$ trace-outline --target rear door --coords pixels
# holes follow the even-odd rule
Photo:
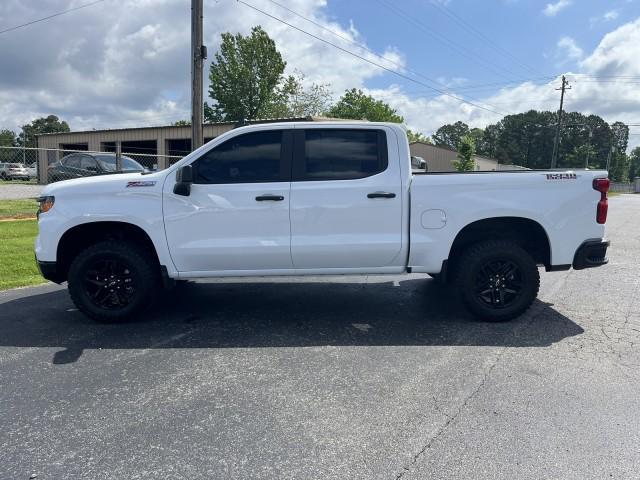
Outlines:
[[[172,190],[176,180],[165,182],[163,205],[167,240],[172,258],[179,272],[233,272],[249,274],[250,271],[291,269],[289,205],[291,169],[291,132],[280,129],[254,131],[233,137],[214,147],[192,163],[195,178],[189,196],[175,195]]]
[[[399,258],[402,245],[402,205],[401,176],[397,153],[390,154],[390,147],[397,149],[395,137],[386,127],[368,128],[343,128],[324,125],[320,128],[311,127],[295,130],[291,198],[291,254],[295,268],[371,268],[403,265],[404,259]]]

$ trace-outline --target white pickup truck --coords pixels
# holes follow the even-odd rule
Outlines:
[[[313,122],[256,125],[238,128],[214,139],[166,170],[153,173],[126,173],[64,181],[47,186],[39,200],[39,232],[34,250],[43,277],[58,283],[67,281],[71,297],[81,312],[99,321],[118,321],[133,316],[178,280],[212,277],[338,274],[343,275],[425,273],[455,286],[468,310],[482,319],[497,321],[512,319],[526,310],[538,295],[540,266],[548,271],[587,268],[605,264],[608,243],[604,238],[609,182],[606,171],[574,170],[412,174],[409,148],[404,128],[396,124],[355,122]]]

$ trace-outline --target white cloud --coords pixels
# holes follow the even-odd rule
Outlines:
[[[607,12],[603,15],[603,19],[606,21],[611,21],[617,19],[619,15],[619,12],[616,10],[612,10]]]
[[[572,87],[565,96],[565,110],[599,115],[609,122],[620,121],[628,123],[640,123],[640,91],[636,82],[629,77],[640,77],[640,34],[640,18],[607,34],[593,52],[578,63],[578,71],[565,73]],[[501,119],[502,115],[479,109],[442,95],[416,98],[403,92],[397,85],[385,89],[369,91],[389,103],[403,115],[409,128],[431,135],[440,125],[461,120],[474,127],[484,127]],[[511,87],[506,87],[483,99],[481,105],[504,114],[523,112],[532,109],[554,111],[558,108],[560,77],[546,83],[540,84],[527,82]],[[630,148],[640,144],[640,135],[632,135],[629,141]]]
[[[3,35],[0,50],[0,128],[14,129],[38,116],[54,113],[69,121],[73,129],[118,127],[165,124],[189,117],[189,41],[189,4],[183,0],[106,0],[104,3]],[[583,52],[575,42],[563,42],[558,46],[572,62],[572,72],[566,72],[572,86],[565,99],[567,110],[598,114],[610,122],[618,120],[640,124],[640,89],[636,83],[612,76],[640,77],[640,22],[638,18],[605,35],[593,52]],[[232,1],[205,0],[205,41],[212,57],[219,45],[220,31],[239,31],[246,34],[252,26],[261,24],[275,40],[288,64],[288,71],[297,69],[305,73],[309,82],[330,83],[336,95],[351,87],[365,88],[369,80],[381,75],[381,70],[309,37]],[[505,88],[474,101],[500,113],[493,113],[436,93],[418,93],[425,88],[414,86],[404,89],[397,85],[367,91],[386,100],[404,116],[410,128],[429,134],[443,124],[460,120],[478,128],[497,121],[505,114],[530,110],[557,110],[559,79],[542,84],[528,82]],[[281,0],[292,9],[355,41],[366,42],[354,24],[342,25],[329,19],[325,0]],[[36,7],[19,0],[4,0],[3,14],[17,22],[68,8],[65,0],[44,0]],[[269,12],[376,62],[380,59],[275,7],[259,4]],[[467,86],[480,83],[470,75],[468,80],[448,77],[442,79],[450,90],[464,96]],[[390,44],[382,53],[401,65],[405,64],[403,53]],[[398,69],[397,65],[388,62],[389,68]]]
[[[166,124],[189,117],[190,61],[190,5],[183,0],[107,0],[103,3],[2,35],[0,46],[0,128],[16,128],[38,116],[54,113],[68,121],[74,129]],[[287,63],[287,72],[302,71],[309,82],[329,83],[336,94],[353,87],[363,87],[366,81],[382,74],[383,70],[353,57],[234,1],[205,0],[204,19],[204,37],[212,58],[219,45],[222,31],[248,33],[253,26],[261,25],[275,41]],[[394,70],[403,70],[404,54],[391,45],[378,53],[392,61],[386,61],[294,16],[286,10],[265,2],[259,8],[373,61]],[[349,40],[365,43],[355,24],[342,25],[328,18],[326,0],[281,0],[289,8],[323,25]],[[36,5],[18,0],[3,0],[3,16],[16,23],[68,8],[68,0],[43,0]],[[209,80],[205,77],[205,90]]]
[[[582,58],[584,54],[583,50],[579,47],[573,38],[565,36],[560,39],[557,44],[558,49],[561,56],[568,60],[578,60]]]
[[[619,10],[615,9],[606,12],[599,16],[591,17],[589,21],[591,27],[597,24],[602,23],[610,22],[616,20],[619,16]]]
[[[559,0],[555,3],[548,3],[544,9],[543,8],[543,13],[547,16],[551,17],[556,16],[559,12],[572,4],[572,0]]]

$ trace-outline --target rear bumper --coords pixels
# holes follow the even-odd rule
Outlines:
[[[602,240],[590,240],[584,242],[576,251],[573,262],[573,268],[576,270],[597,267],[608,263],[607,252],[610,242]]]
[[[60,284],[66,280],[58,271],[57,264],[56,262],[40,261],[36,259],[37,264],[41,274],[44,278],[55,283]]]

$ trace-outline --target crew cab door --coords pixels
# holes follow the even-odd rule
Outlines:
[[[402,183],[395,135],[388,135],[390,130],[384,127],[335,127],[323,125],[295,130],[291,198],[291,251],[294,268],[370,268],[398,266],[405,262],[399,255],[402,245]]]
[[[291,162],[291,132],[282,129],[253,131],[233,137],[214,147],[193,162],[194,182],[188,197],[173,193],[175,176],[165,181],[163,206],[167,242],[172,259],[179,272],[208,272],[262,270],[291,268],[289,207]]]

